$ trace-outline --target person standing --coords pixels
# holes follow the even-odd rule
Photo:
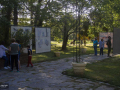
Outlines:
[[[19,72],[18,63],[18,57],[19,45],[20,44],[16,43],[14,38],[12,38],[11,40],[12,44],[11,42],[9,49],[11,57],[11,72],[13,72],[14,62],[15,60],[15,64],[17,71],[18,72]]]
[[[19,69],[21,68],[20,61],[20,53],[21,47],[20,42],[21,41],[17,40],[16,41],[19,45],[18,57]]]
[[[112,57],[110,56],[111,48],[111,37],[109,35],[108,38],[107,44],[108,50],[108,57]]]
[[[5,51],[10,50],[8,49],[4,46],[4,41],[2,41],[0,45],[0,58],[4,59],[5,61],[4,65],[4,69],[9,69],[10,68],[8,62],[9,64],[8,59],[6,55]]]
[[[103,55],[104,43],[103,39],[102,38],[100,42],[99,40],[99,44],[98,42],[100,50],[100,55]]]
[[[93,42],[94,51],[94,55],[97,56],[97,46],[98,42],[96,37],[95,40]]]
[[[28,62],[27,66],[28,68],[30,63],[31,65],[32,68],[33,66],[33,65],[31,61],[32,59],[32,49],[31,51],[30,46],[27,46],[28,52]]]

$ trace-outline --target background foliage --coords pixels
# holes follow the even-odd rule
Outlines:
[[[10,37],[10,25],[30,26],[43,27],[51,27],[51,32],[52,40],[61,40],[63,41],[62,50],[65,50],[68,40],[69,39],[73,40],[76,36],[75,31],[76,29],[78,32],[79,28],[82,32],[80,32],[81,38],[83,38],[85,44],[86,37],[90,39],[92,39],[99,36],[99,32],[113,32],[113,28],[115,27],[119,27],[120,25],[120,5],[119,7],[120,2],[117,0],[16,0],[0,0],[0,32],[1,30],[0,38],[1,36],[0,41],[4,41],[3,40],[7,43]]]
[[[30,39],[32,39],[32,33],[31,33],[27,30],[28,31],[23,31],[23,29],[20,29],[16,32],[12,33],[12,38],[16,38],[14,39],[19,40],[22,47],[27,47],[25,46],[29,45]]]

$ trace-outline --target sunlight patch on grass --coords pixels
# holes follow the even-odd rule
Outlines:
[[[117,68],[117,66],[105,66],[106,68],[113,69]]]
[[[85,69],[85,71],[92,72],[94,71],[90,69]]]

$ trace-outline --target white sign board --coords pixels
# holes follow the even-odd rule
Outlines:
[[[113,36],[114,34],[113,40],[114,38],[113,47],[113,54],[120,54],[120,28],[114,28],[114,31]]]
[[[113,32],[103,32],[99,33],[99,40],[100,42],[102,38],[104,41],[104,47],[107,48],[106,42],[107,44],[108,36],[112,37],[111,38],[111,47],[113,47]]]
[[[50,28],[35,28],[35,33],[36,47],[36,53],[48,52],[51,51],[51,41],[50,36],[51,38],[50,33]]]
[[[11,26],[11,36],[14,31],[14,33],[18,31],[16,30],[23,29],[24,33],[25,32],[28,30],[30,30],[28,31],[32,33],[32,27],[28,27],[16,26]],[[29,44],[31,49],[32,49],[32,41],[31,39]]]

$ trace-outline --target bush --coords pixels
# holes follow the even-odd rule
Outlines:
[[[10,22],[4,17],[0,17],[0,42],[3,41],[8,42],[9,40],[8,41],[9,37],[9,31],[8,30],[10,26]],[[7,44],[8,44],[8,43],[7,42]]]
[[[30,40],[31,38],[32,40],[32,32],[31,34],[28,30],[26,31],[22,30],[24,29],[20,29],[16,32],[12,33],[12,38],[16,38],[14,39],[19,40],[22,47],[25,47],[29,44]]]

